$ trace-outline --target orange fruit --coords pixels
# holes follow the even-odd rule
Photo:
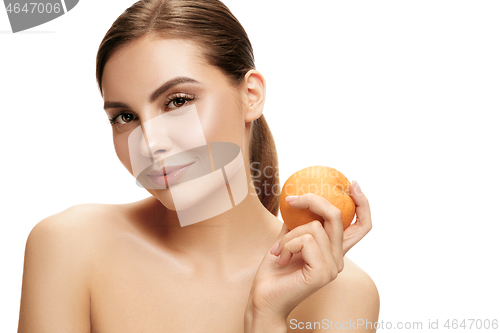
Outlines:
[[[323,223],[324,219],[320,216],[312,212],[308,209],[300,209],[292,208],[285,198],[290,195],[301,195],[307,193],[314,193],[326,199],[341,211],[344,230],[350,225],[355,215],[355,205],[349,194],[350,181],[341,173],[333,168],[322,166],[311,166],[295,172],[292,176],[290,176],[284,184],[280,196],[280,207],[281,215],[286,226],[291,230],[298,226],[317,220]]]

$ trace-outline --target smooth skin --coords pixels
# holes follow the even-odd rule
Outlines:
[[[326,329],[292,329],[291,322],[300,323],[328,321],[339,322],[361,319],[375,323],[378,319],[379,298],[376,286],[368,275],[343,255],[371,230],[371,215],[368,200],[358,187],[351,185],[350,192],[356,206],[357,221],[342,233],[341,212],[321,196],[304,194],[290,204],[297,209],[308,208],[325,219],[324,227],[316,220],[291,231],[261,204],[251,181],[248,151],[251,123],[262,114],[265,98],[265,80],[257,70],[249,71],[241,85],[235,86],[219,69],[207,64],[197,43],[178,39],[160,39],[147,36],[124,46],[108,60],[104,70],[103,83],[103,100],[126,103],[128,108],[106,108],[108,118],[123,113],[117,126],[113,126],[113,138],[117,157],[132,174],[127,145],[128,133],[156,115],[195,102],[207,142],[222,141],[237,143],[241,147],[246,167],[249,194],[240,204],[213,218],[181,228],[175,211],[168,209],[173,203],[170,189],[150,190],[150,197],[129,204],[81,204],[51,216],[36,224],[29,236],[26,245],[19,325],[18,332],[75,332],[122,333],[133,332],[326,332]],[[183,83],[173,86],[152,103],[148,97],[163,83],[180,76],[194,78],[198,83]],[[160,153],[173,151],[176,142],[166,140],[157,147]],[[183,94],[196,97],[190,101],[180,98]],[[375,332],[358,328],[357,332]]]

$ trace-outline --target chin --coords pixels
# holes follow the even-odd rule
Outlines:
[[[225,142],[212,142],[211,147],[215,171],[213,171],[208,162],[204,164],[207,168],[195,167],[190,170],[178,181],[164,189],[154,189],[148,190],[168,209],[176,212],[180,225],[184,226],[204,221],[228,211],[243,201],[249,193],[246,169],[241,151],[236,144]],[[210,161],[208,158],[203,161]]]
[[[233,208],[233,202],[237,205],[241,200],[234,202],[234,196],[232,202],[230,193],[222,175],[216,172],[208,175],[185,182],[174,185],[164,190],[154,190],[154,195],[167,209],[176,211],[180,226],[185,226],[204,221],[221,214]],[[240,189],[240,193],[243,198],[248,194],[246,181],[239,183],[246,188]]]

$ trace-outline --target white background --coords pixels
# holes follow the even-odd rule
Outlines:
[[[338,169],[351,180],[357,180],[370,201],[374,229],[347,255],[371,276],[378,287],[381,299],[380,322],[421,321],[426,329],[429,319],[438,320],[441,327],[446,319],[500,319],[499,286],[500,275],[498,267],[500,219],[497,215],[500,161],[498,154],[500,97],[500,3],[496,1],[311,1],[225,0],[228,6],[245,27],[254,47],[257,67],[265,76],[268,86],[265,114],[276,141],[279,157],[281,185],[295,171],[311,165],[326,165]],[[95,58],[99,43],[112,22],[134,1],[111,2],[83,0],[71,11],[57,19],[24,32],[12,34],[5,9],[0,8],[0,107],[2,119],[1,142],[1,249],[0,320],[3,333],[17,330],[25,242],[30,231],[37,222],[70,206],[86,202],[119,203],[135,201],[150,195],[135,185],[134,179],[119,162],[113,149],[110,129],[95,80]]]

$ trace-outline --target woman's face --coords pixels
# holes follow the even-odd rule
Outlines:
[[[127,169],[149,192],[160,200],[167,208],[175,210],[170,186],[166,186],[164,177],[145,176],[141,182],[139,175],[143,176],[151,171],[163,170],[170,165],[182,165],[193,163],[186,170],[181,179],[192,179],[205,174],[211,164],[210,155],[204,153],[203,146],[210,142],[230,142],[239,146],[244,162],[244,168],[248,169],[249,162],[247,154],[249,129],[250,123],[244,106],[247,102],[245,88],[232,85],[228,77],[217,68],[208,64],[203,57],[202,48],[195,42],[183,39],[167,39],[145,36],[122,47],[110,57],[104,68],[102,82],[102,86],[105,111],[111,121],[115,150],[119,159]],[[144,178],[154,186],[144,186]],[[194,200],[193,193],[189,193],[190,200]],[[208,194],[198,193],[200,198]]]

